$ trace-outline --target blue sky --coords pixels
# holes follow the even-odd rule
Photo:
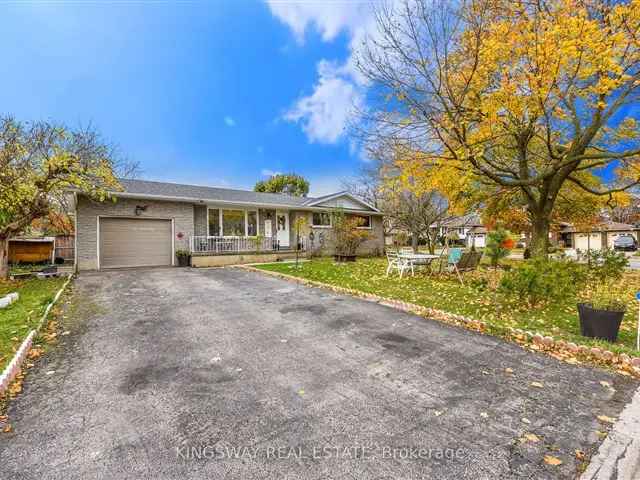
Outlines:
[[[350,111],[361,100],[364,87],[352,65],[353,49],[371,23],[367,1],[310,2],[306,1],[202,0],[186,2],[177,1],[156,1],[6,2],[0,5],[0,29],[5,40],[2,44],[3,74],[0,78],[0,103],[3,112],[22,120],[55,119],[73,127],[90,123],[127,156],[142,163],[143,178],[188,183],[248,188],[271,172],[295,171],[311,180],[312,195],[338,190],[341,178],[353,175],[363,160],[343,130]]]

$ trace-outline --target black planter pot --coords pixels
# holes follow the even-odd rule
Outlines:
[[[356,260],[356,255],[343,255],[338,254],[334,255],[334,260],[337,262],[355,262]]]
[[[577,305],[579,315],[581,330],[581,334],[586,337],[603,339],[612,342],[616,342],[621,322],[624,316],[624,312],[594,309],[588,304],[581,303]]]
[[[179,256],[177,257],[178,261],[178,266],[181,267],[186,267],[190,265],[190,256]]]

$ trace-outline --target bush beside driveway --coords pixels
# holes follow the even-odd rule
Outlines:
[[[69,313],[71,335],[35,367],[8,413],[15,431],[0,436],[3,471],[9,478],[362,478],[574,478],[584,463],[576,449],[588,460],[610,425],[601,419],[615,419],[639,382],[604,371],[563,363],[491,337],[437,323],[380,305],[238,269],[152,269],[83,274],[77,279],[73,294],[80,308]],[[356,447],[368,447],[367,456],[346,457]],[[327,457],[313,456],[320,447]]]

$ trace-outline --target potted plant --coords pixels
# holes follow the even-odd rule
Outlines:
[[[187,250],[177,250],[176,252],[176,256],[178,260],[178,266],[181,267],[186,267],[190,265],[191,253]]]
[[[609,282],[598,286],[590,292],[584,302],[577,305],[578,309],[581,330],[581,334],[586,337],[603,339],[612,342],[616,341],[620,326],[626,310],[625,304],[617,298],[611,291]]]
[[[362,218],[346,215],[343,211],[338,211],[333,214],[332,223],[335,239],[335,251],[334,258],[336,262],[352,262],[356,260],[356,252],[358,247],[365,241],[371,238],[369,231],[361,228]]]

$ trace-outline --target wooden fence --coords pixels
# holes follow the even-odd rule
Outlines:
[[[55,257],[58,258],[58,257],[62,258],[66,261],[73,261],[75,254],[75,237],[72,235],[68,235],[64,236],[56,236],[55,241]]]

